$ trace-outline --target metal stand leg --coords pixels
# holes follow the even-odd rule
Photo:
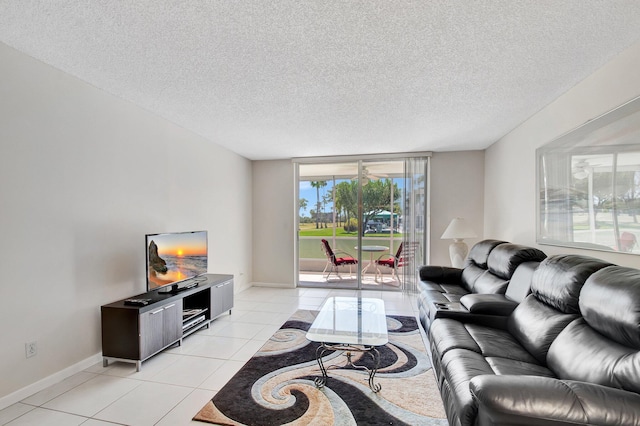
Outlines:
[[[371,355],[374,361],[374,367],[369,372],[369,386],[375,394],[381,390],[381,384],[374,384],[374,378],[379,366],[380,359],[380,355],[378,350],[374,346],[368,353]]]
[[[323,343],[321,343],[316,350],[316,357],[322,376],[314,379],[315,386],[320,389],[324,387],[327,381],[327,370],[323,363],[323,358],[326,352],[338,350],[344,351],[347,359],[347,365],[357,369],[366,371],[369,376],[368,382],[369,386],[374,393],[380,392],[382,385],[374,383],[375,376],[379,367],[380,359],[379,351],[373,346],[366,346],[363,348],[351,346],[339,345],[330,345]],[[374,364],[372,369],[362,365],[357,365],[352,362],[352,352],[366,352],[372,357]]]
[[[377,372],[379,365],[380,358],[379,351],[374,347],[370,347],[358,352],[367,352],[372,358],[374,362],[374,365],[372,369],[367,368],[366,366],[356,365],[351,360],[352,355],[350,351],[346,352],[345,356],[346,355],[349,366],[350,365],[354,368],[362,370],[367,371],[369,378],[368,380],[369,386],[374,393],[380,392],[381,388],[381,384],[374,384],[374,378]]]
[[[317,377],[314,381],[315,385],[320,389],[324,387],[326,383],[328,377],[326,368],[324,366],[323,361],[323,357],[325,353],[328,349],[323,343],[316,349],[316,359],[318,363],[322,376],[323,377]]]

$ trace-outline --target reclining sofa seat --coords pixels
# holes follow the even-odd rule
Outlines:
[[[540,261],[546,258],[546,254],[538,249],[497,240],[483,240],[472,247],[468,257],[465,262],[465,267],[461,269],[448,267],[434,266],[423,266],[419,268],[420,280],[418,284],[419,292],[418,299],[419,317],[424,329],[428,333],[429,326],[435,315],[436,304],[457,302],[471,294],[505,294],[516,271],[523,263],[528,263],[527,269],[534,269]],[[518,285],[522,293],[522,298],[528,294],[530,283]],[[518,298],[513,300],[522,301]]]
[[[479,242],[472,247],[466,259],[463,267],[459,268],[440,266],[433,266],[429,265],[420,267],[418,272],[420,278],[419,287],[421,291],[434,291],[456,295],[471,293],[476,280],[488,269],[488,258],[491,251],[499,245],[508,242],[497,240],[488,239]]]
[[[422,321],[424,331],[428,333],[430,324],[437,318],[451,318],[463,322],[470,322],[495,328],[506,328],[508,317],[513,311],[529,294],[533,275],[540,262],[534,261],[522,262],[516,269],[508,283],[507,289],[504,294],[483,294],[471,293],[461,297],[459,303],[443,303],[435,302],[429,305],[429,316]]]
[[[472,314],[490,314],[494,316],[509,316],[517,306],[520,303],[529,295],[533,275],[540,263],[539,261],[528,261],[522,263],[517,267],[509,281],[507,288],[504,294],[468,294],[460,298],[460,303]]]
[[[591,275],[582,288],[579,299],[580,317],[572,322],[560,332],[549,348],[547,359],[548,368],[555,373],[556,378],[516,376],[477,376],[470,381],[471,394],[480,408],[476,421],[477,425],[553,424],[640,425],[640,270],[617,266],[609,266]]]
[[[586,280],[595,272],[611,264],[585,256],[565,255],[546,258],[534,272],[531,285],[531,293],[519,304],[508,318],[506,329],[493,328],[476,324],[471,320],[464,323],[453,319],[441,318],[434,320],[430,328],[429,335],[432,362],[450,425],[470,425],[477,424],[478,403],[474,400],[470,387],[471,380],[479,376],[500,376],[521,377],[526,386],[526,377],[557,378],[559,372],[551,369],[555,364],[548,365],[547,356],[550,346],[567,325],[580,317],[578,302],[580,291]],[[539,418],[532,422],[523,421],[521,417],[518,422],[504,424],[542,424]],[[492,400],[489,391],[483,394],[487,400]],[[525,399],[519,402],[525,407],[529,403]],[[477,384],[482,388],[485,382],[481,381]],[[502,390],[507,394],[515,389]]]

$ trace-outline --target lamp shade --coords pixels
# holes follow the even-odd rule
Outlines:
[[[458,217],[453,219],[445,230],[440,239],[449,239],[460,240],[466,238],[474,238],[478,236],[469,226],[463,218]]]

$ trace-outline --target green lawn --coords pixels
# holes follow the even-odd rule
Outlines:
[[[306,224],[300,224],[299,231],[299,236],[305,237],[309,236],[322,237],[328,237],[333,236],[333,227],[329,226],[326,228],[315,229],[315,224],[304,223]],[[353,232],[350,233],[345,231],[343,227],[336,227],[336,237],[357,237],[357,233]],[[369,237],[389,237],[389,233],[367,233],[366,236]],[[394,233],[394,237],[400,237],[403,235],[400,233]]]
[[[301,236],[312,236],[325,237],[333,235],[333,228],[325,228],[317,229],[300,229],[299,234]],[[342,228],[336,228],[336,236],[350,236],[354,237],[358,234],[354,232],[352,233],[348,233]]]

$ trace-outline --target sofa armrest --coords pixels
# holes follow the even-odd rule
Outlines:
[[[590,383],[535,376],[481,375],[473,378],[469,385],[472,396],[478,407],[476,425],[544,425],[557,424],[640,425],[640,394]]]
[[[518,303],[510,300],[501,294],[468,294],[461,297],[460,303],[469,310],[469,312],[476,314],[480,314],[502,316],[509,316],[513,310],[517,307]]]
[[[428,265],[419,267],[418,269],[420,280],[425,281],[432,281],[437,283],[456,284],[460,284],[462,277],[462,269],[458,268],[439,266],[434,266]]]

